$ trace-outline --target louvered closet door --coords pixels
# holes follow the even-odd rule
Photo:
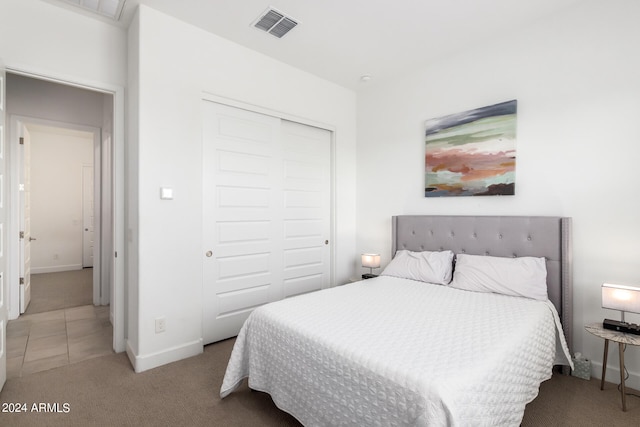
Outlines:
[[[329,265],[329,245],[325,245],[329,228],[329,195],[329,162],[326,171],[327,178],[312,178],[305,169],[319,171],[320,166],[308,161],[319,153],[314,138],[301,131],[291,132],[292,127],[277,118],[222,105],[203,100],[204,115],[203,138],[203,203],[204,207],[203,242],[204,284],[203,340],[208,343],[235,336],[250,313],[257,306],[281,299],[285,296],[313,290],[328,285]],[[317,196],[322,181],[326,184],[327,196]],[[325,148],[329,161],[330,143]],[[305,146],[314,152],[304,153]]]

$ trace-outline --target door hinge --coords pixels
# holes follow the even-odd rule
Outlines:
[[[19,233],[19,237],[20,239],[24,239],[24,231],[20,231]]]
[[[19,138],[19,143],[20,145],[24,145],[24,138],[22,137]]]
[[[22,276],[19,280],[19,284],[22,285],[24,285],[24,279]]]

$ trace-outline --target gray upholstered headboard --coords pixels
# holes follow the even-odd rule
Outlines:
[[[568,346],[572,351],[572,259],[571,236],[571,218],[560,217],[524,216],[450,216],[404,215],[392,217],[392,257],[398,250],[405,249],[416,251],[430,251],[451,250],[455,253],[509,257],[532,256],[546,258],[548,295],[559,313]]]

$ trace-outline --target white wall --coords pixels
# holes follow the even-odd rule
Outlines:
[[[336,200],[335,283],[345,283],[353,273],[352,261],[355,256],[355,191],[356,97],[354,93],[172,18],[142,5],[130,30],[130,50],[139,52],[136,63],[129,64],[132,75],[130,86],[132,113],[130,139],[133,156],[139,156],[131,174],[137,176],[137,218],[130,218],[132,224],[138,221],[138,229],[130,229],[131,239],[130,247],[139,249],[129,257],[138,257],[138,276],[130,278],[130,291],[139,299],[137,307],[130,305],[130,316],[136,316],[138,321],[130,321],[128,350],[137,371],[143,370],[202,351],[202,261],[204,254],[201,241],[202,229],[201,101],[204,92],[330,125],[336,129]],[[159,200],[159,190],[162,185],[174,188],[174,201]],[[155,334],[155,320],[166,316],[166,333]]]
[[[640,3],[634,0],[620,0],[613,2],[587,1],[502,39],[471,45],[468,50],[398,76],[394,81],[376,82],[360,91],[358,98],[357,248],[359,252],[380,252],[385,266],[390,256],[390,216],[400,214],[560,215],[574,217],[574,348],[593,360],[593,375],[600,376],[603,341],[584,332],[584,323],[601,322],[604,317],[618,318],[619,313],[600,308],[600,285],[606,281],[640,285],[640,222],[637,217],[640,207],[637,185],[640,180],[640,95],[640,56],[636,53],[640,42]],[[518,99],[516,196],[424,199],[424,120],[511,99]],[[626,359],[634,388],[640,387],[640,351],[629,346]],[[611,350],[608,379],[614,381],[619,378],[617,350]],[[627,320],[639,322],[640,316],[628,314]]]
[[[84,164],[93,166],[94,141],[92,132],[74,131],[35,125],[27,125],[31,138],[31,236],[36,239],[31,244],[31,265],[32,273],[39,273],[83,269],[83,190],[82,173]]]
[[[59,84],[39,79],[16,74],[8,73],[7,78],[7,113],[11,115],[26,116],[32,118],[54,121],[70,124],[88,126],[99,128],[103,127],[103,122],[105,98],[112,98],[112,96],[89,90]]]
[[[16,69],[32,70],[37,73],[89,83],[94,82],[101,86],[107,83],[123,86],[126,82],[126,32],[121,28],[39,0],[2,0],[0,7],[0,57],[7,68]]]
[[[139,220],[138,197],[139,181],[138,177],[139,113],[139,88],[140,84],[139,61],[140,28],[138,16],[133,20],[128,31],[128,73],[129,77],[127,106],[129,113],[127,117],[127,126],[126,163],[124,171],[126,186],[126,215],[125,219],[126,235],[125,271],[127,284],[126,297],[127,342],[126,346],[130,359],[134,359],[139,352],[139,290],[138,269],[139,249],[137,233]]]
[[[114,192],[115,173],[113,172],[114,158],[114,119],[113,115],[114,107],[113,96],[103,96],[103,118],[101,130],[100,165],[101,187],[99,191],[101,199],[101,209],[99,213],[101,252],[100,250],[101,298],[101,305],[109,301],[111,319],[113,324],[114,312],[114,306],[111,302],[113,289],[111,285],[114,281],[114,254],[115,250],[114,227],[115,217],[112,213],[115,199]]]

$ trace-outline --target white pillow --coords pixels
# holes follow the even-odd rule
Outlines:
[[[525,297],[540,300],[548,300],[546,279],[547,275],[545,258],[527,257],[509,258],[486,256],[458,254],[456,258],[456,264],[451,287],[478,292],[490,292],[508,295]]]
[[[433,252],[429,251],[418,252],[414,252],[407,250],[399,250],[389,264],[380,275],[392,276],[425,282],[445,285],[449,283],[452,277],[453,255],[452,251]]]

